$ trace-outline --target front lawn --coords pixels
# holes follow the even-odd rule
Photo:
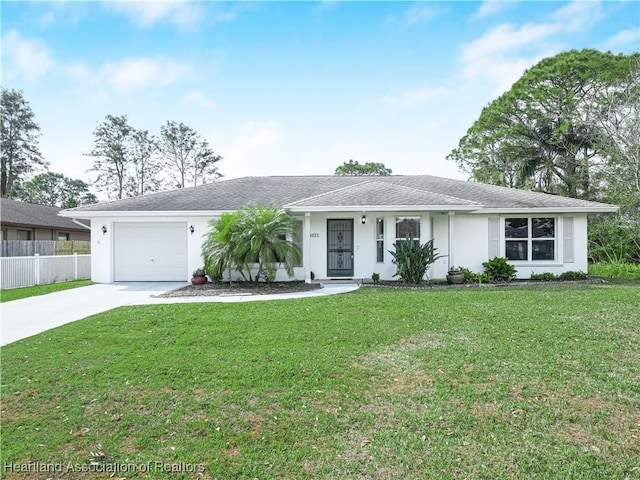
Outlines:
[[[97,469],[117,465],[139,466],[114,478],[345,479],[505,478],[640,478],[640,288],[626,285],[547,285],[536,287],[418,291],[370,289],[329,297],[265,302],[162,305],[118,308],[2,348],[2,436],[1,465],[31,462],[93,465]],[[72,469],[53,478],[108,478],[111,473],[92,474]],[[6,473],[6,478],[47,478],[41,475]]]
[[[78,281],[73,281],[50,284],[33,286],[0,291],[0,302],[6,302],[34,296],[42,295],[64,290],[85,286],[93,284],[91,280],[76,280]]]

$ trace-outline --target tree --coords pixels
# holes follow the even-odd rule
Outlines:
[[[367,162],[361,165],[358,161],[350,160],[337,167],[334,173],[335,175],[344,176],[388,176],[392,174],[392,170],[388,168],[382,163]]]
[[[83,205],[97,203],[97,198],[90,192],[87,184],[81,180],[69,178],[60,173],[49,172],[40,174],[21,184],[17,190],[17,198],[23,201],[44,205],[53,206],[57,206],[63,208],[71,208]]]
[[[35,120],[35,116],[28,103],[24,98],[21,91],[11,90],[1,88],[0,96],[1,136],[1,154],[0,195],[4,198],[14,196],[16,186],[25,175],[31,172],[37,167],[46,165],[38,147],[38,141],[40,134],[40,128]]]
[[[161,129],[159,149],[166,171],[175,183],[178,188],[203,184],[223,176],[219,173],[216,163],[221,160],[222,156],[216,155],[206,140],[202,140],[197,132],[183,123],[168,121]]]
[[[596,183],[601,186],[597,199],[620,205],[619,211],[614,215],[599,215],[591,219],[589,231],[589,256],[592,261],[623,262],[640,263],[640,60],[633,64],[631,73],[611,87],[596,95],[590,103],[591,107],[590,116],[600,133],[598,141],[600,149],[606,160],[595,176]]]
[[[107,115],[105,121],[97,126],[94,132],[94,147],[88,155],[96,158],[93,167],[89,170],[96,172],[97,176],[94,184],[97,189],[106,193],[109,199],[121,199],[126,197],[127,185],[131,185],[132,180],[129,171],[133,164],[130,141],[130,137],[133,133],[133,128],[128,124],[127,115],[117,116]]]
[[[592,176],[594,165],[602,161],[602,148],[600,131],[589,117],[590,112],[589,103],[598,92],[604,92],[629,73],[630,60],[640,55],[625,56],[591,50],[573,50],[543,60],[529,70],[504,94],[484,108],[478,119],[447,158],[456,162],[462,171],[469,173],[474,180],[520,188],[527,188],[574,197],[588,198],[593,194]]]
[[[130,142],[131,144],[130,149],[133,171],[128,192],[129,196],[135,196],[142,195],[160,190],[162,183],[158,176],[160,172],[161,167],[156,157],[158,150],[158,146],[157,139],[146,130],[134,130],[131,135]]]
[[[263,280],[269,282],[274,280],[278,266],[283,266],[290,278],[294,273],[294,267],[301,262],[302,254],[299,247],[293,241],[297,228],[296,222],[285,210],[272,206],[266,207],[258,206],[254,208],[245,207],[230,214],[223,214],[218,222],[213,223],[203,246],[203,256],[205,260],[205,269],[213,278],[221,278],[224,271],[228,271],[231,281],[231,269],[235,268],[244,279],[251,281]],[[251,276],[252,266],[257,263],[257,271],[255,277]]]

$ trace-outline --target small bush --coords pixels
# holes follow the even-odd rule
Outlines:
[[[569,271],[561,273],[558,278],[561,280],[584,280],[588,278],[588,274],[584,272],[580,271]]]
[[[530,280],[543,281],[554,281],[558,279],[558,277],[554,274],[550,272],[545,272],[541,273],[537,273],[539,274],[532,273],[530,277]]]
[[[483,262],[484,272],[486,274],[494,281],[509,281],[516,276],[516,270],[514,266],[508,263],[507,257],[495,257],[487,262]]]
[[[374,284],[378,284],[380,280],[380,275],[381,274],[373,272],[371,276],[372,281]]]
[[[493,278],[485,273],[478,273],[474,272],[469,269],[460,266],[459,270],[463,273],[464,283],[491,283],[493,280]]]

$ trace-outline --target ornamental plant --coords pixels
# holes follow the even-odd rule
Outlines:
[[[399,277],[404,283],[418,284],[422,283],[428,269],[431,264],[443,256],[437,254],[437,249],[433,245],[433,238],[421,246],[418,241],[409,238],[394,244],[395,251],[389,251],[393,257],[397,267],[397,272],[393,275]]]

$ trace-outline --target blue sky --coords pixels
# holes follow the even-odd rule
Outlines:
[[[453,163],[445,159],[488,102],[503,92],[528,68],[541,59],[569,49],[593,48],[626,54],[640,49],[640,3],[634,1],[608,2],[248,2],[34,2],[2,2],[2,86],[23,91],[42,129],[41,149],[51,171],[89,180],[93,159],[82,154],[91,151],[94,127],[108,115],[126,114],[134,127],[156,133],[167,120],[184,122],[206,137],[223,160],[218,165],[225,178],[253,175],[332,174],[336,167],[349,159],[384,163],[398,174],[428,174],[465,179]]]

